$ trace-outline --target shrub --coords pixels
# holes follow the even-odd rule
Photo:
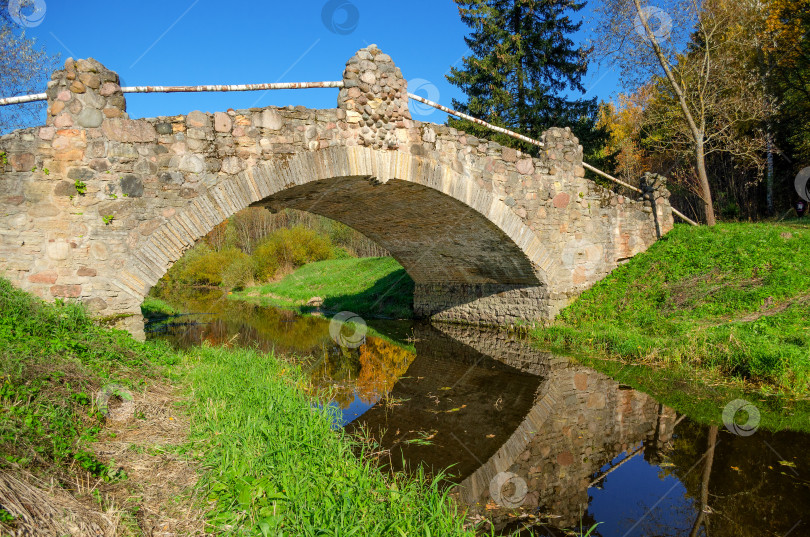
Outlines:
[[[330,259],[334,256],[332,245],[330,241],[313,230],[301,226],[297,226],[290,229],[280,229],[272,233],[254,251],[253,257],[259,278],[265,280],[272,278],[280,267],[293,268],[312,262]]]
[[[256,278],[260,281],[269,281],[274,277],[279,268],[279,264],[278,260],[268,248],[262,248],[261,246],[255,250],[252,258],[255,269]]]
[[[236,249],[228,264],[222,268],[221,273],[222,284],[227,287],[233,289],[242,289],[248,286],[253,285],[256,269],[254,261],[250,256]]]
[[[349,259],[355,257],[351,253],[347,251],[345,247],[334,245],[332,251],[332,259]]]
[[[229,264],[232,258],[241,252],[234,249],[228,249],[217,252],[211,251],[196,257],[187,264],[182,272],[178,275],[178,279],[184,284],[217,285],[222,284],[222,274],[223,268]]]

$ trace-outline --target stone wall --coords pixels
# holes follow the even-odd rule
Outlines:
[[[451,283],[416,283],[414,291],[414,311],[416,316],[441,321],[493,326],[512,326],[524,320],[544,319],[548,316],[549,298],[549,289],[544,286],[528,286],[517,284],[503,284]]]
[[[47,125],[13,132],[0,138],[0,149],[9,160],[0,164],[0,272],[15,284],[46,299],[69,298],[83,301],[98,315],[122,317],[121,326],[138,335],[143,324],[138,309],[143,296],[184,252],[220,222],[249,205],[297,207],[340,220],[376,240],[398,259],[417,283],[417,311],[440,319],[503,324],[553,317],[570,299],[656,240],[656,220],[663,233],[673,226],[667,196],[657,196],[655,216],[649,201],[616,195],[583,178],[582,149],[569,129],[553,129],[544,134],[545,147],[538,159],[444,126],[413,121],[408,114],[405,81],[389,57],[373,46],[360,50],[347,64],[338,109],[314,110],[301,107],[269,107],[129,120],[116,75],[94,60],[68,60],[49,83]]]

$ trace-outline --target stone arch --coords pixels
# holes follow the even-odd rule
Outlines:
[[[536,301],[547,296],[548,274],[554,260],[529,227],[502,201],[460,173],[433,160],[398,151],[380,150],[357,146],[337,146],[321,150],[299,153],[286,158],[262,162],[209,188],[131,249],[130,262],[118,277],[121,286],[137,297],[144,296],[183,253],[218,224],[248,206],[292,207],[334,218],[365,233],[391,251],[417,283],[417,311],[424,315],[435,314],[459,305],[473,303],[490,296],[522,289],[525,301]],[[369,192],[380,189],[384,192],[373,200],[403,207],[399,214],[410,213],[408,222],[399,221],[386,230],[389,209],[381,208],[369,216],[370,203],[362,214],[347,205],[347,198],[370,196]],[[431,306],[423,301],[438,286],[457,286],[455,302]],[[516,305],[508,321],[541,313],[545,305],[538,302],[531,308]],[[482,319],[488,324],[497,324],[497,317]],[[482,304],[467,309],[477,310],[490,306]]]

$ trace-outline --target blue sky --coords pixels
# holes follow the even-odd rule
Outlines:
[[[27,30],[52,52],[58,52],[63,59],[93,57],[121,75],[122,85],[183,85],[340,80],[345,61],[358,49],[374,43],[391,56],[410,83],[410,90],[451,107],[451,98],[463,98],[460,92],[446,81],[445,75],[468,51],[463,39],[469,29],[461,23],[453,0],[411,0],[407,2],[383,2],[379,0],[303,0],[282,2],[275,0],[140,0],[132,3],[115,0],[35,0],[46,7],[40,24]],[[130,117],[182,114],[196,109],[212,111],[274,105],[302,105],[314,108],[336,107],[337,89],[317,89],[267,92],[127,95]],[[610,99],[618,89],[615,73],[591,69],[584,85],[591,90],[587,96]],[[417,118],[442,123],[445,116],[438,111]],[[576,39],[585,39],[588,31],[582,31]],[[424,80],[417,90],[414,78]],[[589,7],[579,15],[588,18]]]

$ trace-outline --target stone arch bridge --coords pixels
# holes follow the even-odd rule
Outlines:
[[[657,239],[657,229],[666,233],[673,221],[666,188],[641,201],[618,195],[584,178],[581,147],[569,129],[551,129],[543,135],[544,146],[539,159],[444,126],[414,121],[409,114],[406,81],[388,56],[373,45],[356,53],[346,64],[337,108],[270,107],[130,120],[117,75],[94,60],[68,60],[47,85],[47,125],[13,132],[0,138],[0,152],[7,154],[0,164],[0,273],[18,286],[46,299],[65,298],[80,300],[99,316],[118,319],[118,325],[141,337],[144,325],[139,307],[146,294],[183,252],[225,219],[247,206],[289,207],[317,213],[345,223],[387,248],[415,281],[415,314],[439,320],[498,325],[552,318],[572,298]]]

